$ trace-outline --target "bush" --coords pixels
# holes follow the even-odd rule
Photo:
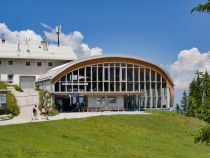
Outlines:
[[[35,90],[37,91],[41,91],[40,87],[38,86],[40,85],[36,85]]]
[[[7,106],[8,112],[16,116],[20,113],[19,107],[17,106],[17,102],[15,97],[10,91],[7,95]]]
[[[199,143],[199,142],[207,144],[205,145],[210,145],[210,125],[202,127],[198,135],[197,133],[197,136],[195,136],[194,141],[195,143]]]
[[[12,86],[14,87],[16,91],[20,92],[24,92],[23,91],[21,87],[17,85]]]
[[[0,109],[0,115],[9,114],[9,113],[8,109]]]
[[[59,112],[55,107],[56,106],[52,106],[49,111],[49,115],[48,113],[49,116],[54,116],[60,113]]]
[[[52,100],[52,96],[51,95],[48,91],[44,90],[40,90],[39,93],[39,109],[41,112],[42,108],[44,108],[46,105],[49,109],[49,116],[53,116],[59,114],[59,113],[54,104]]]
[[[7,89],[7,84],[5,82],[1,81],[0,82],[0,89]]]

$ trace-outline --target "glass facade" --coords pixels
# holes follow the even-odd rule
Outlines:
[[[152,69],[142,65],[138,65],[127,63],[109,63],[101,63],[84,66],[70,72],[58,80],[54,85],[54,92],[56,93],[60,92],[61,93],[63,92],[71,94],[72,93],[83,93],[83,94],[92,92],[92,93],[96,92],[101,94],[110,92],[113,93],[120,93],[125,95],[126,108],[134,107],[134,109],[147,108],[164,108],[169,107],[170,103],[168,103],[168,98],[167,93],[168,91],[166,79],[159,73]],[[128,95],[135,92],[135,95],[132,95],[129,99]]]

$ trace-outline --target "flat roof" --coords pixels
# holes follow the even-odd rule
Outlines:
[[[18,51],[18,44],[11,44],[3,43],[5,44],[0,44],[0,58],[7,59],[30,59],[49,60],[64,60],[69,61],[76,60],[78,59],[76,53],[71,47],[67,46],[61,46],[59,47],[55,45],[48,45],[46,51],[43,47],[43,45],[29,45],[29,52],[28,50],[28,46],[20,43]]]

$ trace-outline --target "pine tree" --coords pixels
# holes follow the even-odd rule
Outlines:
[[[187,108],[187,115],[195,117],[195,107],[197,106],[196,93],[197,88],[196,87],[196,81],[195,79],[190,83],[189,88],[189,93],[188,100],[189,102]]]
[[[180,114],[180,107],[178,103],[176,105],[176,110],[177,114]]]
[[[188,96],[189,102],[189,111],[188,111],[190,116],[196,117],[200,117],[198,116],[200,115],[203,101],[203,91],[202,87],[203,81],[203,74],[204,73],[200,72],[195,73],[197,74],[197,78],[193,80],[190,84],[189,89],[189,98]]]
[[[206,96],[207,97],[209,94],[209,83],[210,79],[209,75],[207,71],[205,71],[204,75],[202,77],[202,91],[203,95],[202,98],[203,102]]]
[[[180,104],[182,109],[182,112],[185,116],[187,112],[187,94],[185,89],[182,95],[182,99]]]

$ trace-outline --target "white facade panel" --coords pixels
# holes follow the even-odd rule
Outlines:
[[[25,59],[0,59],[1,63],[0,68],[0,80],[7,82],[8,80],[8,75],[13,75],[13,79],[12,84],[16,84],[19,85],[20,83],[20,76],[35,76],[35,80],[37,81],[40,76],[41,75],[45,73],[50,69],[59,65],[66,63],[67,61],[46,60]],[[8,61],[13,61],[13,65],[9,65]],[[53,63],[53,66],[49,66],[48,64],[49,62]],[[26,66],[26,62],[28,62],[31,64],[28,66]],[[38,66],[38,62],[41,62],[41,66]]]

